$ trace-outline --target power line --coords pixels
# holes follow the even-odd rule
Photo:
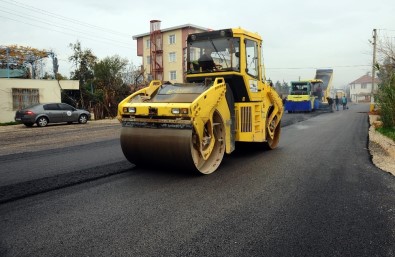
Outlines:
[[[4,0],[0,0],[1,1],[10,4],[12,4],[25,9],[36,12],[62,20],[74,23],[74,24],[81,25],[86,27],[93,28],[99,30],[104,31],[108,33],[114,34],[127,37],[130,37],[131,35],[117,31],[102,27],[91,24],[74,19],[70,18],[57,14],[41,9],[28,5],[20,3],[16,1],[11,2],[11,1]]]
[[[89,34],[94,37],[104,39],[106,40],[123,44],[128,45],[129,43],[118,41],[111,39],[95,35],[91,33],[84,31],[76,30],[69,27],[58,25],[56,25],[52,23],[44,21],[36,17],[32,16],[28,17],[15,13],[3,10],[0,10],[2,12],[10,14],[14,16],[17,16],[22,18],[27,19],[30,21],[32,20],[37,22],[46,24],[51,26],[60,28],[72,31],[83,34],[84,35]],[[29,25],[36,26],[32,24],[31,24]],[[17,21],[18,20],[13,19],[15,21]],[[10,18],[8,19],[12,19],[13,18]]]
[[[107,42],[95,39],[96,38],[92,38],[85,36],[77,35],[66,32],[53,29],[45,27],[39,25],[35,25],[30,23],[28,23],[24,21],[17,20],[12,18],[6,17],[0,15],[0,17],[1,17],[18,22],[26,24],[32,26],[45,29],[46,30],[50,30],[56,32],[73,36],[77,36],[83,38],[91,40],[94,40],[95,42],[99,42],[108,44],[110,42]],[[112,43],[114,45],[125,48],[130,49],[132,49],[132,47],[128,47],[123,45],[120,45]]]
[[[277,67],[273,68],[267,67],[265,67],[265,69],[270,70],[295,70],[312,69],[324,69],[341,68],[350,68],[367,67],[371,67],[371,65],[341,65],[343,66],[339,66],[323,67],[320,68],[316,67],[281,67],[283,68]]]
[[[376,30],[383,31],[390,31],[395,32],[395,30],[389,29],[378,29]]]
[[[28,14],[22,10],[17,11],[3,6],[0,10],[8,16],[0,16],[4,18],[31,26],[63,34],[70,35],[74,37],[87,39],[95,42],[109,44],[127,49],[134,49],[132,43],[124,42],[117,40],[112,37],[110,38],[103,36],[103,33],[111,33],[131,39],[131,35],[104,28],[72,19],[63,16],[48,12],[44,10],[27,5],[23,5],[16,1],[12,2],[5,0],[0,0],[1,3],[12,4],[25,9],[36,14],[42,14],[61,20],[57,22],[52,19],[49,20],[45,18],[38,17],[32,14]],[[78,28],[73,28],[73,24],[87,28],[92,32],[83,31]],[[100,34],[94,34],[94,32],[91,28],[102,31]],[[45,26],[38,25],[37,23],[45,24]],[[62,30],[54,29],[54,27],[60,28]],[[65,32],[64,30],[73,32],[71,33]],[[16,16],[22,19],[15,19]],[[69,22],[64,25],[64,21]]]

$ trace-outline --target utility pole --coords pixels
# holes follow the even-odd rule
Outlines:
[[[9,59],[9,49],[10,48],[6,47],[7,62],[7,76],[8,80],[10,78],[10,74]]]
[[[371,94],[371,98],[370,111],[373,111],[374,109],[374,91],[375,73],[376,55],[376,45],[377,33],[376,29],[373,29],[373,43],[372,41],[373,47],[373,53],[372,70],[372,83]]]

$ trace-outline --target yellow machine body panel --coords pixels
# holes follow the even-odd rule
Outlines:
[[[235,104],[236,116],[237,123],[235,124],[236,132],[236,141],[247,142],[263,142],[266,138],[266,134],[264,133],[265,129],[265,123],[263,120],[263,114],[262,112],[263,108],[262,103],[239,103]]]
[[[131,94],[118,104],[118,119],[122,123],[121,134],[121,147],[126,158],[137,165],[141,165],[188,170],[196,170],[203,174],[210,174],[219,167],[225,153],[229,154],[234,151],[236,141],[262,143],[270,149],[275,149],[279,141],[281,128],[280,123],[284,111],[281,98],[265,79],[264,68],[262,61],[262,38],[257,34],[238,28],[191,34],[187,39],[187,66],[185,83],[163,83],[157,80],[152,81],[149,86]]]
[[[309,95],[288,95],[287,98],[288,101],[301,102],[306,101],[310,101],[311,103],[313,99],[314,101],[314,97]]]

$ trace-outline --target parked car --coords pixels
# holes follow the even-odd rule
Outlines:
[[[69,123],[77,122],[83,124],[87,123],[90,118],[90,113],[86,110],[81,109],[77,109],[70,105],[65,103],[49,103],[45,104],[38,104],[16,111],[15,118],[15,122],[22,123],[29,128],[35,124],[40,127],[44,127],[49,123],[60,123],[65,122]]]

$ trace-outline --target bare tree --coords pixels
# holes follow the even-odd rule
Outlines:
[[[74,95],[69,97],[73,98],[77,98],[80,103],[82,108],[88,108],[87,104],[91,101],[91,95],[89,92],[90,87],[94,77],[93,68],[96,63],[97,58],[90,49],[83,50],[79,41],[74,44],[68,44],[74,51],[73,55],[68,58],[75,66],[75,70],[71,74],[71,78],[79,80],[80,92],[79,96]]]
[[[376,92],[375,97],[380,107],[380,114],[384,127],[391,128],[395,128],[395,62],[395,55],[394,46],[390,37],[385,37],[381,40],[380,40],[377,48],[379,60],[376,65],[376,69],[378,70],[378,75],[380,82],[377,93]]]
[[[12,45],[8,46],[0,46],[0,67],[10,69],[31,70],[31,73],[27,71],[26,78],[39,78],[41,73],[41,77],[44,76],[43,68],[45,67],[45,63],[41,62],[46,58],[54,55],[53,51],[49,51],[44,49],[40,50],[35,48],[25,46]]]

